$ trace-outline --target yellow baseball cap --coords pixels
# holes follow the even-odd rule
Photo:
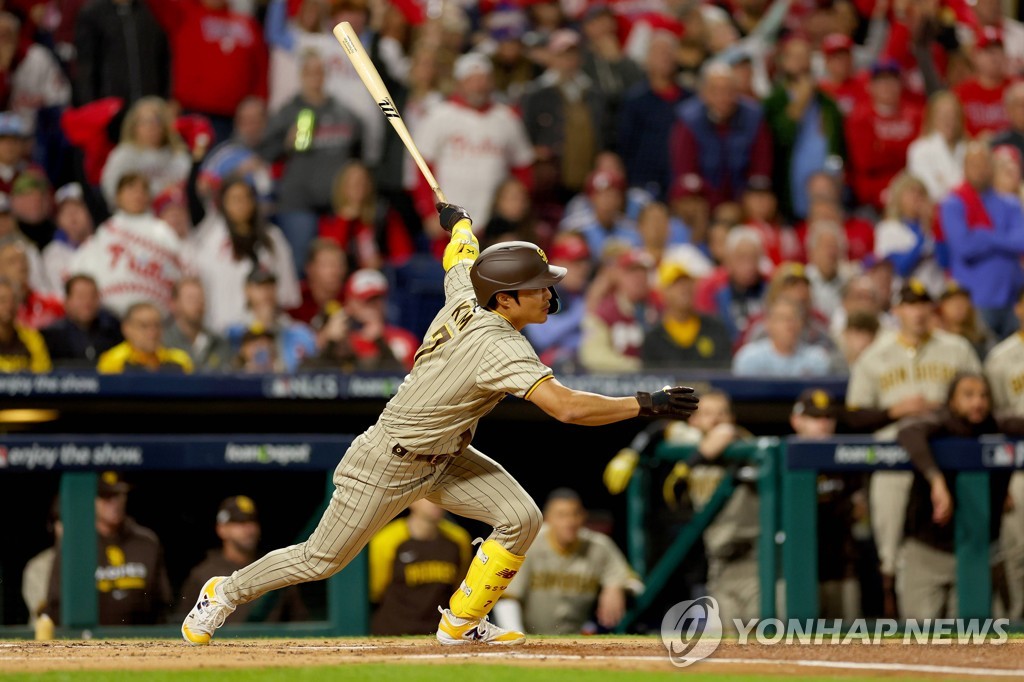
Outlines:
[[[658,280],[659,284],[662,288],[666,288],[682,278],[688,278],[693,279],[693,276],[684,265],[676,261],[664,260],[659,267],[658,272]]]

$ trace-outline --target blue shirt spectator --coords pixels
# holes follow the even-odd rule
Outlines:
[[[797,302],[781,297],[769,306],[766,321],[768,337],[745,345],[737,352],[733,362],[733,373],[740,376],[784,377],[791,378],[828,375],[833,363],[828,353],[824,348],[799,341],[806,319],[806,312]]]

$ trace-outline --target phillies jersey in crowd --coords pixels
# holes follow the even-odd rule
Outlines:
[[[919,108],[904,101],[894,110],[887,112],[879,111],[869,103],[857,108],[847,121],[846,129],[849,158],[849,180],[858,202],[881,208],[882,204],[881,193],[887,188],[893,177],[905,168],[908,148],[920,131],[921,113]]]
[[[473,107],[460,98],[453,97],[435,106],[424,118],[416,130],[418,147],[426,160],[434,167],[437,180],[449,199],[462,205],[473,217],[474,229],[479,232],[489,222],[492,200],[496,189],[514,170],[526,168],[533,163],[533,150],[523,122],[508,106],[498,103],[490,103],[480,108]]]
[[[995,132],[1003,130],[1009,126],[1009,121],[1003,99],[1006,88],[1010,85],[1011,81],[1006,81],[995,87],[986,87],[976,78],[971,78],[957,86],[954,90],[963,107],[966,132],[973,137],[985,132]]]
[[[79,248],[72,260],[70,270],[77,274],[88,274],[97,282],[104,305],[121,318],[134,303],[146,301],[154,303],[164,316],[168,315],[173,285],[182,277],[181,259],[182,245],[173,229],[163,221],[149,214],[134,215],[118,212],[102,224],[94,235]]]
[[[48,326],[62,317],[64,313],[63,305],[58,297],[41,294],[35,291],[29,291],[18,310],[18,323],[27,327],[38,329]]]

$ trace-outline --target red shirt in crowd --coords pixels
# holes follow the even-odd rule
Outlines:
[[[882,193],[887,188],[893,177],[905,168],[909,144],[918,136],[921,122],[921,110],[916,106],[903,102],[891,113],[883,114],[870,105],[858,107],[848,119],[845,127],[849,160],[848,178],[858,202],[882,208]]]
[[[402,328],[385,324],[382,334],[382,338],[396,358],[408,369],[412,369],[415,354],[420,344],[414,335]],[[357,357],[364,359],[376,358],[380,353],[377,342],[365,338],[357,332],[350,336],[351,347]]]
[[[317,316],[323,314],[324,320],[333,312],[342,308],[344,303],[343,292],[339,291],[335,298],[322,307],[315,301],[307,283],[303,282],[301,286],[301,302],[299,306],[287,311],[288,315],[295,320],[310,325]]]
[[[973,137],[984,132],[995,132],[1009,127],[1009,122],[1003,100],[1004,93],[1011,81],[1005,81],[994,88],[984,87],[977,78],[970,78],[953,89],[963,107],[965,120],[965,127],[969,135]]]
[[[17,322],[23,326],[38,330],[55,322],[64,316],[64,310],[62,302],[55,297],[43,295],[30,291],[18,311]]]
[[[820,82],[818,87],[836,102],[842,114],[847,117],[854,111],[858,103],[867,100],[866,79],[863,74],[854,76],[841,83],[836,83],[823,78]]]
[[[196,0],[149,0],[148,5],[169,36],[173,58],[172,77],[173,96],[184,109],[220,116],[233,116],[238,104],[247,96],[252,95],[267,98],[268,57],[260,25],[251,17],[230,11],[208,9]]]

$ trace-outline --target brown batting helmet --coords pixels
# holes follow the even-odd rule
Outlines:
[[[562,267],[549,265],[546,253],[535,244],[523,241],[510,241],[496,244],[482,251],[470,270],[471,280],[479,305],[486,306],[496,293],[532,289],[548,288],[552,295],[549,311],[552,315],[561,309],[560,300],[553,286],[562,280],[567,271]]]

